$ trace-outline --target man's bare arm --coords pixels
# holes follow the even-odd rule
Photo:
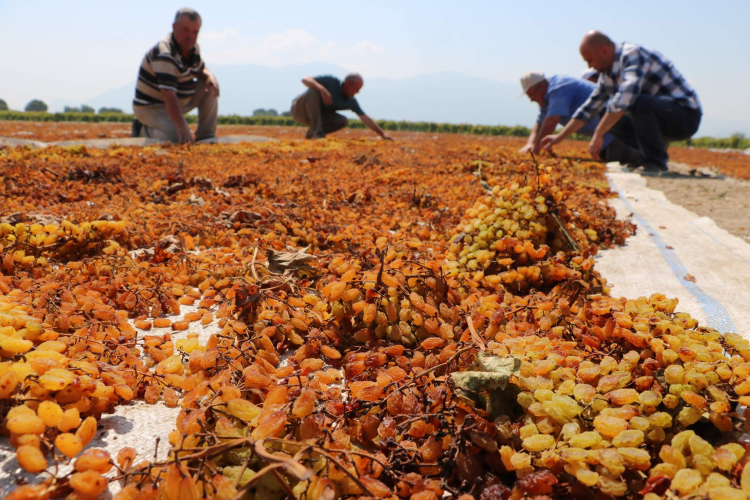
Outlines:
[[[588,150],[593,159],[599,159],[601,149],[604,139],[604,135],[625,115],[626,111],[625,110],[614,113],[607,112],[599,123],[589,144]]]
[[[561,142],[584,126],[586,122],[576,119],[574,119],[569,121],[560,133],[553,135],[543,136],[541,143],[541,148],[547,149],[552,146]]]
[[[560,120],[560,116],[547,116],[543,121],[538,134],[536,138],[534,150],[534,154],[539,154],[542,148],[541,145],[541,139],[553,133],[558,125]]]
[[[625,110],[614,113],[607,112],[602,119],[598,125],[595,131],[595,136],[597,135],[602,136],[609,132],[614,125],[626,114]]]
[[[530,132],[530,134],[526,144],[521,148],[519,149],[519,153],[524,154],[530,151],[534,151],[536,145],[538,141],[543,136],[539,135],[539,126],[538,122],[535,122]]]
[[[384,139],[389,140],[393,140],[376,122],[366,115],[359,115],[360,120],[369,128],[375,132],[379,135]]]
[[[302,83],[307,87],[311,89],[316,90],[321,96],[323,103],[327,105],[331,105],[333,101],[332,102],[332,97],[328,91],[324,86],[320,84],[311,76],[307,76],[302,79]]]
[[[215,89],[216,93],[216,97],[219,97],[219,86],[218,81],[214,74],[204,66],[202,72],[197,75],[198,80],[207,81],[206,91],[211,91],[209,90]]]
[[[171,90],[161,89],[161,93],[168,113],[177,130],[179,143],[194,143],[194,138],[182,113],[182,111],[176,95],[176,92]]]

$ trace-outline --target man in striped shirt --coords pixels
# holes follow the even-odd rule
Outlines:
[[[173,26],[173,32],[162,40],[145,55],[140,68],[133,105],[135,115],[138,123],[134,123],[134,135],[161,139],[182,143],[190,143],[215,137],[218,112],[219,87],[216,78],[206,67],[201,58],[197,38],[202,22],[199,14],[194,9],[184,8],[177,12]],[[198,108],[198,126],[194,137],[183,115]]]
[[[589,151],[593,158],[598,158],[604,135],[608,132],[628,145],[639,149],[645,159],[640,165],[633,165],[647,174],[660,174],[667,171],[668,156],[665,145],[671,140],[685,140],[695,134],[700,124],[702,112],[698,96],[671,62],[659,53],[638,45],[627,43],[616,44],[600,31],[590,31],[584,38],[580,47],[580,53],[589,66],[600,73],[597,87],[586,102],[574,113],[573,118],[560,133],[545,137],[542,141],[543,148],[558,143],[578,130],[606,106],[606,113],[599,123],[589,145]]]

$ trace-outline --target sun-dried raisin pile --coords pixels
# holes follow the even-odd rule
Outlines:
[[[742,410],[750,403],[750,344],[742,336],[705,329],[657,291],[650,298],[613,298],[592,257],[624,242],[636,229],[629,221],[616,220],[602,165],[553,157],[525,158],[499,139],[410,134],[393,145],[367,139],[89,151],[85,148],[0,149],[0,315],[0,398],[4,431],[23,470],[39,474],[38,484],[20,485],[8,498],[94,498],[115,482],[117,500],[163,498],[385,498],[481,500],[535,498],[696,496],[745,500],[750,490],[750,467],[741,435],[747,428]],[[90,446],[100,417],[136,400],[180,409],[165,460],[141,461],[132,447],[111,454]],[[206,325],[219,331],[202,340]]]

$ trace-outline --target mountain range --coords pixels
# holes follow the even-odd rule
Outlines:
[[[368,78],[365,74],[365,84],[357,98],[364,111],[375,119],[422,121],[492,125],[532,125],[539,107],[524,97],[520,97],[520,85],[516,82],[499,82],[455,72],[445,72],[402,79]],[[222,115],[234,114],[248,116],[257,108],[273,108],[279,112],[288,111],[295,96],[305,90],[300,80],[305,76],[329,74],[342,78],[348,73],[343,67],[326,63],[310,63],[276,68],[250,64],[236,65],[209,65],[219,80],[221,91],[219,110]],[[103,107],[115,107],[131,113],[135,80],[81,103],[59,98],[50,102],[50,112],[62,111],[64,106],[78,106],[86,104],[96,109]],[[740,131],[750,136],[750,120],[725,120],[712,118],[709,113],[704,119],[698,134],[724,137]]]

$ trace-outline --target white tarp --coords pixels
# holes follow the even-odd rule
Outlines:
[[[34,148],[43,148],[49,146],[59,146],[63,147],[82,146],[97,149],[105,149],[111,147],[138,146],[151,146],[161,144],[169,144],[167,142],[151,138],[133,138],[129,137],[97,139],[80,139],[52,142],[46,142],[8,137],[0,137],[0,147],[5,146],[10,147],[27,146]],[[274,142],[279,139],[253,135],[231,135],[227,136],[219,136],[215,138],[199,141],[198,144],[235,144],[245,142]]]
[[[703,324],[710,326],[723,333],[734,332],[750,338],[750,245],[717,226],[712,219],[700,216],[668,200],[663,192],[647,188],[646,179],[637,174],[629,173],[617,164],[609,164],[607,176],[611,187],[621,197],[610,201],[621,219],[633,213],[633,221],[638,227],[636,235],[628,239],[625,246],[601,252],[597,259],[596,269],[613,285],[611,295],[635,298],[658,292],[680,300],[677,310],[689,313]],[[696,177],[695,182],[708,182]]]
[[[176,429],[176,420],[181,408],[169,408],[161,400],[152,406],[141,401],[117,405],[114,414],[104,414],[98,423],[96,436],[85,448],[98,448],[107,450],[114,460],[119,450],[125,447],[131,447],[137,450],[136,463],[145,460],[153,460],[156,452],[161,460],[166,458],[171,448],[167,435]],[[18,464],[15,458],[15,450],[11,447],[8,439],[3,437],[0,440],[0,499],[4,497],[14,490],[18,481],[23,480],[33,484],[38,482],[38,475],[26,473]],[[159,335],[169,332],[173,342],[186,337],[191,332],[197,332],[200,345],[205,345],[212,334],[222,332],[215,318],[212,323],[204,326],[198,322],[192,323],[188,330],[174,332],[169,328],[154,328],[150,331],[138,330],[138,338],[148,334]],[[182,320],[185,314],[199,310],[197,305],[188,306],[182,305],[180,314],[167,316],[173,322]],[[113,494],[120,490],[120,483],[111,483],[108,490]],[[69,472],[73,467],[64,466],[59,469],[63,473]],[[114,469],[107,475],[113,477],[117,469]],[[214,306],[210,310],[214,313],[218,307]]]

